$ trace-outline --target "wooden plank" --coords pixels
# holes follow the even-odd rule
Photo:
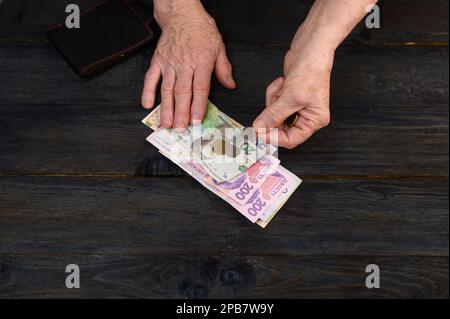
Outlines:
[[[144,74],[148,67],[151,51],[136,57],[105,74],[91,81],[81,81],[50,45],[38,44],[0,43],[0,104],[90,104],[127,104],[137,107],[140,103],[140,96]],[[345,47],[337,51],[332,83],[332,104],[339,105],[388,105],[448,104],[448,48],[351,48]],[[212,99],[228,101],[224,107],[235,105],[253,108],[263,105],[266,86],[282,73],[282,67],[286,49],[281,47],[259,48],[249,48],[236,47],[228,49],[239,89],[231,92],[214,83],[212,94]]]
[[[154,175],[178,175],[179,171],[158,155],[156,150],[143,140],[151,132],[139,122],[147,114],[139,105],[141,86],[148,60],[146,56],[138,56],[101,77],[89,82],[80,81],[50,46],[9,44],[3,44],[0,53],[0,139],[2,147],[0,154],[0,174],[97,174]],[[280,154],[285,165],[299,175],[385,175],[448,176],[448,48],[372,49],[345,48],[338,53],[332,87],[332,125],[320,132],[301,148]],[[265,86],[280,73],[284,51],[280,48],[248,49],[235,49],[230,51],[240,89],[231,92],[214,83],[211,98],[218,106],[244,125],[250,125],[264,104]]]
[[[448,261],[447,257],[411,256],[400,257],[394,256],[361,257],[315,256],[297,257],[275,256],[245,256],[241,257],[221,256],[214,257],[164,256],[92,256],[74,255],[52,256],[0,256],[0,298],[193,298],[404,298],[448,298]],[[65,289],[65,266],[73,263],[79,265],[81,272],[81,289]],[[367,289],[365,285],[365,266],[373,263],[379,265],[381,272],[381,289]]]
[[[262,1],[258,0],[244,1],[237,1],[231,5],[224,6],[220,0],[206,1],[206,7],[216,19],[222,33],[227,41],[231,43],[276,44],[290,44],[296,31],[306,16],[314,0],[300,1],[285,0],[277,1]],[[448,43],[448,1],[443,0],[425,1],[392,0],[392,1],[381,1],[381,29],[368,29],[363,22],[358,25],[345,42],[345,44],[359,44],[374,45],[397,44],[408,42],[425,44],[438,43]]]
[[[4,165],[1,170],[4,173],[46,174],[129,175],[146,176],[179,175],[181,170],[164,157],[160,155],[157,149],[144,140],[152,131],[139,122],[146,113],[130,106],[111,106],[99,107],[95,106],[75,107],[64,105],[29,105],[24,107],[11,106],[8,118],[1,116],[0,125],[0,139],[2,147],[0,158]]]
[[[160,176],[180,175],[180,170],[159,154],[157,149],[145,141],[151,130],[139,123],[146,113],[133,106],[31,105],[2,105],[0,115],[0,174],[58,174]],[[294,150],[282,150],[279,156],[284,166],[301,176],[357,175],[426,176],[448,176],[448,106],[424,106],[414,107],[405,105],[400,107],[392,106],[351,107],[347,106],[335,108],[333,125],[318,133],[304,145]],[[234,115],[245,123],[250,123],[250,114],[238,116],[239,107],[233,107]]]
[[[305,182],[266,231],[249,224],[240,215],[189,178],[129,178],[135,176],[183,175],[143,140],[149,131],[138,123],[145,113],[138,108],[142,77],[148,65],[151,49],[94,81],[80,82],[46,41],[42,30],[62,16],[65,2],[5,0],[0,7],[0,174],[61,174],[65,177],[0,176],[0,297],[201,297],[225,298],[280,297],[448,297],[448,48],[402,48],[376,49],[345,47],[339,51],[333,81],[333,125],[318,134],[304,147],[281,154],[282,163],[299,175],[317,175]],[[218,22],[227,42],[240,88],[232,93],[213,85],[212,100],[245,125],[250,124],[263,102],[265,86],[280,72],[285,48],[312,1],[251,1],[224,6],[219,0],[205,3]],[[375,32],[359,27],[349,39],[348,44],[388,45],[448,45],[448,1],[421,1],[397,0],[383,3],[383,28]],[[71,291],[64,288],[64,266],[76,262],[83,268],[83,290]],[[382,290],[364,289],[364,267],[371,262],[382,267]],[[188,203],[179,203],[183,198],[196,198]],[[369,175],[359,179],[351,175]],[[80,0],[82,6],[91,0]]]
[[[268,228],[264,230],[249,222],[230,206],[205,189],[191,178],[140,178],[0,177],[0,254],[117,254],[140,255],[144,254],[221,255],[289,255],[302,256],[318,254],[333,255],[448,255],[448,179],[362,180],[337,180],[331,181],[307,180],[294,194]]]
[[[220,0],[202,1],[210,13],[216,20],[221,31],[228,43],[257,44],[289,44],[295,32],[304,19],[312,4],[312,0],[299,1],[291,0],[270,0],[228,1],[226,5]],[[417,0],[392,0],[381,2],[381,9],[382,24],[380,29],[367,29],[362,22],[351,35],[346,43],[351,44],[365,44],[374,45],[410,43],[428,44],[439,43],[448,43],[448,1],[444,0],[423,1]],[[18,41],[40,41],[45,40],[44,32],[49,25],[63,21],[66,15],[65,6],[72,2],[65,0],[56,2],[49,0],[6,0],[2,5],[0,13],[0,39],[8,39]],[[89,7],[96,0],[80,0],[76,2],[82,9]],[[151,4],[151,0],[142,0],[143,3]]]

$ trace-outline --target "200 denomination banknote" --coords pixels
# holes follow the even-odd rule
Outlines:
[[[233,129],[237,131],[233,136],[237,137],[243,129],[241,125],[218,110],[211,102],[204,120],[200,126],[191,126],[182,132],[169,129],[159,128],[160,108],[158,107],[141,122],[156,131],[146,139],[152,144],[157,147],[162,154],[178,165],[206,188],[227,202],[252,222],[262,227],[266,227],[301,183],[300,179],[280,165],[280,161],[272,155],[276,151],[275,147],[254,140],[234,138],[226,141],[221,132],[226,129]],[[243,152],[251,157],[242,162],[222,162],[224,156],[236,157],[236,152]],[[223,147],[227,142],[234,145],[231,151]],[[201,147],[196,150],[195,143],[198,143]],[[220,153],[214,148],[219,147]]]
[[[217,189],[231,200],[235,201],[237,204],[242,205],[257,191],[266,179],[278,166],[280,162],[276,157],[269,155],[261,158],[242,173],[231,180],[223,182],[218,181],[212,176],[208,174],[203,174],[205,182],[212,187]],[[208,173],[204,168],[202,164],[195,161],[187,157],[185,149],[172,140],[170,135],[164,130],[160,130],[150,135],[147,140],[165,153],[171,155],[171,159],[175,159],[180,163],[183,168],[187,167],[200,173]]]
[[[203,167],[209,174],[217,180],[222,182],[230,180],[244,172],[261,157],[272,154],[277,150],[272,146],[257,140],[255,132],[251,129],[244,129],[244,127],[226,115],[210,102],[209,102],[204,120],[201,125],[188,127],[184,130],[165,129],[175,142],[179,144],[187,151],[186,156],[190,156],[194,160],[202,163]],[[157,132],[160,125],[160,105],[155,110],[146,117],[142,122]]]
[[[275,215],[300,184],[301,180],[281,166],[278,166],[275,171],[268,175],[259,188],[255,189],[251,196],[249,196],[239,204],[235,201],[231,199],[216,186],[208,182],[210,178],[205,170],[202,169],[201,165],[188,162],[179,161],[170,154],[163,151],[159,151],[164,155],[170,159],[198,181],[206,188],[227,202],[253,223],[256,223],[264,228]],[[261,216],[268,216],[267,220],[261,220]],[[248,189],[243,192],[247,193]]]
[[[271,156],[265,157],[259,160],[246,171],[231,181],[227,182],[218,182],[211,177],[201,164],[196,162],[189,158],[184,157],[185,151],[172,140],[169,134],[163,130],[159,130],[159,135],[154,133],[146,139],[158,148],[162,154],[170,159],[198,181],[205,187],[226,201],[252,222],[257,222],[261,227],[265,227],[270,220],[283,205],[300,184],[301,180],[296,176],[279,165],[279,160]]]

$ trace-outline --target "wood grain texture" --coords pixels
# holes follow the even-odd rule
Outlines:
[[[39,174],[161,176],[178,176],[181,172],[176,166],[159,154],[157,149],[144,140],[152,131],[140,123],[145,113],[131,106],[101,106],[39,105],[0,105],[0,142],[2,149],[0,153],[0,174]],[[304,145],[292,151],[282,150],[279,156],[285,166],[300,176],[353,176],[357,175],[398,176],[448,176],[448,125],[446,111],[447,106],[399,107],[388,106],[358,107],[345,106],[334,110],[334,122],[327,128],[319,132]]]
[[[266,0],[228,1],[225,6],[221,0],[202,1],[207,10],[215,19],[227,43],[237,43],[263,45],[278,44],[289,44],[298,27],[303,21],[313,2],[312,0],[295,1],[289,0]],[[414,43],[419,44],[448,43],[448,1],[444,0],[423,1],[417,0],[392,0],[381,2],[381,12],[382,24],[380,29],[367,29],[362,22],[347,39],[346,44],[358,44],[377,45]],[[0,11],[0,40],[29,41],[45,41],[45,31],[48,26],[64,20],[66,15],[65,6],[72,2],[65,0],[56,2],[49,0],[5,0]],[[76,2],[83,9],[96,2],[95,0],[80,0]],[[140,0],[144,3],[151,4],[151,0]]]
[[[45,30],[49,25],[63,20],[68,0],[3,0],[0,9],[0,298],[348,298],[448,298],[448,245],[449,241],[448,134],[448,0],[392,0],[382,2],[382,29],[369,30],[360,24],[337,52],[332,81],[332,125],[319,132],[303,146],[280,154],[283,165],[306,180],[265,231],[248,222],[234,209],[190,178],[144,140],[150,131],[139,122],[147,112],[140,108],[140,93],[152,51],[151,47],[93,81],[80,81],[45,38]],[[306,15],[313,1],[277,0],[226,1],[211,0],[203,2],[222,30],[239,88],[231,93],[213,81],[211,100],[242,124],[249,126],[264,104],[266,86],[282,72],[283,59],[294,32]],[[81,265],[82,290],[65,289],[65,266],[72,263]],[[377,263],[381,269],[381,289],[369,290],[364,287],[366,264]],[[77,4],[84,8],[98,0],[78,0]]]
[[[255,256],[234,257],[230,256],[147,256],[81,256],[77,255],[41,256],[0,255],[0,298],[186,298],[190,299],[213,298],[225,299],[230,298],[448,298],[448,261],[445,257],[395,256],[362,257],[348,256],[311,256],[301,257],[269,256],[265,257]],[[81,272],[81,289],[70,290],[65,288],[65,266],[74,263],[79,265]],[[380,266],[381,273],[381,288],[369,290],[365,286],[365,266],[374,263]]]
[[[444,255],[448,253],[448,180],[345,180],[323,181],[306,180],[290,199],[269,227],[264,230],[252,224],[231,207],[190,178],[134,178],[0,177],[0,254],[141,254],[226,255],[368,255]]]
[[[0,90],[0,105],[11,104],[87,104],[91,105],[96,104],[128,104],[131,108],[140,105],[140,95],[142,88],[144,75],[149,65],[151,50],[137,56],[100,77],[90,81],[83,81],[73,72],[54,48],[47,44],[0,43],[0,79],[2,83]],[[351,105],[399,105],[448,104],[448,48],[356,48],[342,47],[336,54],[332,80],[332,106]],[[257,48],[235,47],[228,50],[238,86],[237,90],[232,91],[222,88],[214,81],[210,98],[227,103],[223,108],[234,106],[245,106],[255,111],[264,104],[266,87],[277,77],[281,75],[286,48],[279,47]]]
[[[305,18],[314,1],[310,0],[303,1],[281,0],[265,0],[237,1],[225,7],[220,0],[213,1],[205,1],[206,8],[216,20],[226,40],[231,43],[278,44],[290,44],[296,31]],[[381,15],[381,29],[368,29],[365,25],[364,21],[359,24],[346,40],[344,44],[373,45],[402,44],[407,42],[416,43],[434,43],[439,42],[448,44],[448,1],[442,0],[427,1],[407,0],[380,1]]]
[[[0,174],[120,174],[141,176],[158,175],[179,175],[179,171],[162,159],[154,148],[147,144],[144,139],[151,131],[139,123],[146,113],[139,105],[142,78],[147,66],[147,56],[138,56],[101,77],[89,82],[80,81],[48,45],[0,44],[0,76],[3,80],[0,90],[0,140],[3,150],[0,154]],[[381,175],[448,176],[448,67],[448,48],[405,48],[375,49],[343,48],[337,55],[332,88],[332,125],[317,134],[303,146],[293,151],[280,153],[284,165],[299,175]],[[264,104],[265,87],[280,73],[284,50],[280,48],[249,49],[236,47],[230,53],[239,87],[235,92],[227,91],[214,82],[211,98],[220,108],[245,125],[250,125]]]

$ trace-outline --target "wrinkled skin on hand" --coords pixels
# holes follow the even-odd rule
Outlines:
[[[178,12],[172,14],[159,23],[162,29],[162,33],[148,71],[146,75],[142,97],[142,105],[146,108],[154,107],[157,86],[162,76],[161,93],[161,126],[165,128],[186,128],[190,122],[202,120],[205,114],[210,88],[211,77],[213,70],[221,84],[227,88],[233,89],[236,85],[233,79],[231,65],[227,57],[223,41],[214,21],[201,6],[184,7]]]
[[[266,107],[254,122],[253,126],[260,138],[268,142],[277,138],[279,146],[291,149],[306,141],[313,134],[318,130],[328,125],[330,121],[329,101],[330,97],[330,78],[333,61],[333,54],[317,57],[309,52],[290,50],[285,57],[284,70],[284,76],[278,78],[269,85],[266,92]],[[293,127],[288,128],[284,123],[287,117],[298,112],[298,119]],[[277,128],[277,131],[268,131],[273,128]]]

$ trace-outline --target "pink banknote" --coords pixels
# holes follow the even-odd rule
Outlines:
[[[265,156],[252,165],[247,171],[227,182],[218,182],[210,176],[206,174],[204,169],[200,164],[193,161],[183,161],[182,164],[201,174],[205,182],[212,187],[218,190],[231,200],[240,205],[244,205],[261,186],[267,177],[276,169],[280,162],[278,159],[272,156]]]
[[[229,200],[227,196],[222,193],[222,191],[218,191],[217,185],[207,182],[210,178],[206,172],[202,169],[200,165],[192,163],[188,165],[182,162],[179,165],[192,176],[217,195],[225,200],[254,224],[263,214],[270,216],[275,214],[281,207],[280,203],[284,203],[298,186],[300,182],[299,178],[278,164],[275,170],[266,177],[255,191],[240,204],[233,200]]]
[[[177,146],[175,142],[165,137],[165,131],[158,131],[149,136],[147,140],[158,148],[162,154],[170,159],[212,192],[226,201],[233,207],[252,222],[260,222],[259,226],[264,227],[289,198],[302,181],[299,178],[280,165],[278,159],[272,156],[268,156],[261,159],[254,164],[245,172],[230,181],[220,183],[214,180],[200,164],[184,156],[183,148]]]

